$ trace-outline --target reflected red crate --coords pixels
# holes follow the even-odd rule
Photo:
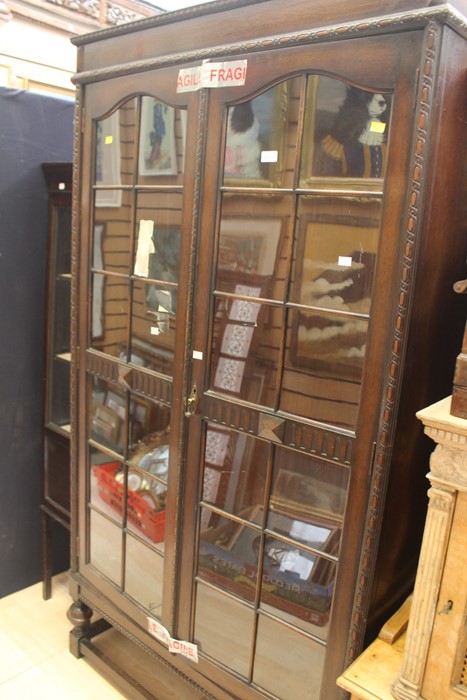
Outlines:
[[[128,489],[127,518],[129,522],[155,543],[163,541],[165,537],[165,524],[166,514],[165,510],[155,510],[141,493]],[[93,466],[93,470],[97,480],[99,496],[113,509],[121,515],[123,511],[123,486],[114,477],[122,466],[117,462]]]

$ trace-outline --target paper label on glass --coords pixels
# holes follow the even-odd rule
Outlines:
[[[154,221],[150,220],[140,220],[139,227],[138,238],[134,270],[134,274],[143,277],[148,277],[149,271],[149,255],[155,252],[155,249],[153,239]]]
[[[148,632],[159,641],[167,645],[171,642],[171,637],[167,629],[159,622],[153,618],[147,617],[148,627]]]
[[[247,67],[247,60],[241,60],[216,63],[207,62],[195,67],[179,70],[176,89],[178,93],[198,90],[202,88],[214,88],[228,86],[240,86],[245,84]]]
[[[338,266],[347,267],[351,267],[352,263],[352,257],[350,256],[339,256],[338,259]]]
[[[159,641],[165,644],[170,652],[180,654],[190,659],[196,663],[198,663],[198,648],[196,644],[180,640],[173,639],[166,628],[159,622],[153,618],[147,617],[148,627],[148,632]]]
[[[193,661],[198,664],[198,648],[196,644],[191,643],[179,640],[171,639],[171,641],[169,644],[169,652],[173,653],[180,654]]]

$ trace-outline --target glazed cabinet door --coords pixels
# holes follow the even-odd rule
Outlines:
[[[164,570],[173,571],[176,549],[165,545],[175,537],[178,469],[183,428],[179,416],[184,390],[185,333],[193,190],[185,184],[193,178],[187,137],[196,127],[195,96],[180,98],[175,91],[177,70],[145,75],[143,80],[116,80],[103,91],[100,85],[87,88],[83,146],[83,170],[80,265],[79,374],[78,452],[79,478],[79,574],[147,630],[147,615],[169,626],[174,609],[175,590]]]
[[[398,37],[344,42],[337,52],[332,45],[248,56],[246,86],[212,89],[208,96],[206,149],[192,341],[191,386],[197,401],[190,407],[185,492],[190,507],[185,510],[178,636],[198,644],[201,671],[240,698],[268,697],[283,700],[329,700],[339,694],[334,682],[349,653],[362,539],[371,536],[365,526],[382,400],[386,389],[385,362],[393,333],[391,310],[398,298],[400,228],[405,199],[404,183],[409,162],[412,107],[416,80],[413,55],[403,51]]]

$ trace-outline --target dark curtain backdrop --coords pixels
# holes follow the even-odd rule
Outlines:
[[[44,334],[47,240],[47,192],[41,168],[42,161],[72,161],[74,101],[0,87],[0,432],[0,598],[40,580],[40,519],[43,425]]]

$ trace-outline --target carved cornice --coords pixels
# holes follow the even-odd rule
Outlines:
[[[422,29],[434,21],[450,25],[458,32],[467,36],[467,20],[448,4],[404,14],[387,15],[363,21],[351,22],[341,25],[336,25],[254,39],[190,51],[150,58],[135,62],[130,62],[90,71],[84,71],[73,76],[73,81],[79,83],[88,83],[159,68],[217,58],[235,56],[247,53],[267,51],[273,49],[287,48],[372,35],[385,34],[413,29]],[[112,27],[81,37],[73,37],[72,42],[78,46],[125,33],[126,27]],[[132,25],[132,31],[158,26],[186,18],[175,11],[166,16],[160,15],[142,20]]]

